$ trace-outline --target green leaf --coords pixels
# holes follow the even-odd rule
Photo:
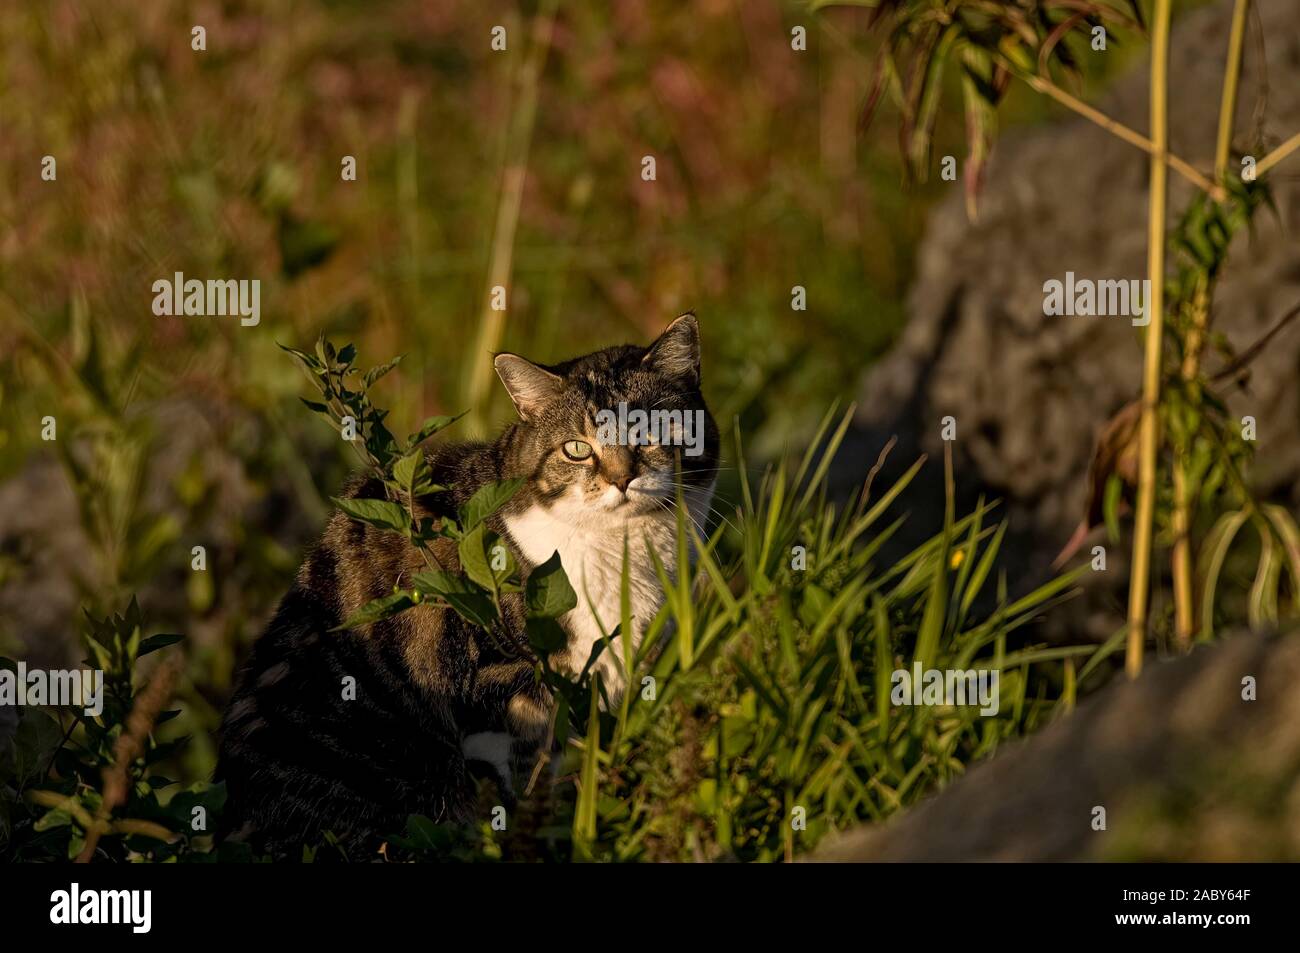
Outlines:
[[[1260,509],[1272,524],[1282,542],[1291,576],[1293,594],[1300,593],[1300,528],[1287,510],[1276,504],[1264,504]]]
[[[400,354],[399,356],[386,363],[372,368],[365,372],[363,376],[363,384],[367,389],[377,381],[398,366],[405,356]]]
[[[880,743],[885,745],[889,736],[890,712],[890,688],[893,665],[891,634],[887,615],[883,601],[877,597],[872,600],[871,616],[874,636],[873,642],[874,656],[877,730]]]
[[[184,636],[180,634],[166,633],[168,634],[158,634],[145,639],[141,642],[137,655],[137,659],[183,640]]]
[[[948,566],[954,529],[954,490],[950,454],[945,454],[945,469],[946,501],[944,526],[937,558],[931,568],[931,576],[914,651],[913,660],[932,667],[936,665],[947,615],[948,591]]]
[[[350,518],[384,529],[406,534],[409,524],[408,516],[404,508],[398,504],[387,500],[344,498],[331,498],[335,505]]]
[[[15,782],[19,791],[28,783],[40,777],[63,742],[64,733],[58,722],[38,708],[28,708],[22,709],[22,715],[14,735],[13,761]]]
[[[387,839],[395,845],[409,850],[442,851],[452,845],[452,832],[446,827],[437,824],[426,816],[420,815],[408,815],[404,835],[392,836]]]
[[[467,532],[488,518],[513,497],[525,481],[522,477],[489,483],[479,489],[464,506],[459,509],[460,522],[463,530]]]
[[[461,617],[472,624],[489,629],[496,620],[496,611],[491,599],[482,589],[463,577],[443,571],[425,571],[412,576],[412,585],[421,592],[435,594],[450,605]]]
[[[533,569],[527,580],[525,590],[525,603],[529,617],[556,619],[575,608],[577,604],[577,596],[568,579],[557,550],[547,561]]]
[[[329,631],[340,631],[360,627],[394,616],[416,605],[410,592],[401,591],[371,601],[362,606],[343,623],[334,627]]]
[[[598,760],[600,752],[599,723],[599,699],[597,682],[594,678],[591,683],[591,697],[588,715],[588,732],[585,740],[577,802],[574,809],[573,832],[575,851],[580,857],[588,856],[597,832]]]
[[[35,831],[42,832],[69,825],[72,817],[64,810],[55,808],[50,810],[37,820],[33,827]]]
[[[568,635],[563,628],[555,619],[546,617],[531,617],[526,620],[526,626],[529,643],[536,653],[542,656],[548,655],[564,647],[568,640]]]
[[[1117,474],[1112,474],[1107,478],[1103,501],[1103,516],[1109,542],[1113,545],[1118,545],[1120,541],[1120,526],[1118,514],[1119,506],[1122,499],[1123,481]]]
[[[489,550],[497,536],[488,533],[481,523],[461,538],[458,545],[458,553],[463,571],[472,581],[492,592],[497,592],[499,581],[490,564]]]
[[[1249,511],[1241,510],[1224,513],[1210,530],[1202,544],[1199,571],[1202,593],[1200,603],[1202,617],[1201,624],[1201,640],[1212,639],[1215,596],[1220,572],[1237,533],[1249,517]]]
[[[297,359],[302,367],[314,377],[322,373],[324,368],[321,362],[315,357],[303,351],[281,344],[277,342],[277,346]]]
[[[409,499],[426,492],[431,472],[423,451],[417,450],[402,457],[393,465],[392,472],[394,478]]]
[[[98,667],[107,671],[113,670],[112,657],[110,651],[106,648],[95,638],[87,634],[84,639],[94,655]]]
[[[190,832],[194,806],[204,807],[209,816],[209,829],[211,829],[211,815],[221,812],[226,800],[227,793],[224,782],[210,785],[196,784],[185,790],[176,792],[162,811],[182,831]],[[194,831],[193,835],[198,836],[208,832]]]
[[[1247,610],[1248,621],[1252,629],[1258,630],[1266,626],[1276,625],[1278,617],[1278,593],[1282,563],[1277,552],[1278,548],[1268,524],[1261,519],[1259,529],[1261,551],[1255,578],[1250,590]]]
[[[317,358],[321,364],[326,367],[331,367],[336,356],[336,352],[332,343],[321,332],[318,337],[315,347]]]
[[[418,431],[409,438],[407,446],[412,448],[458,420],[464,416],[464,412],[453,416],[436,416],[426,419]]]

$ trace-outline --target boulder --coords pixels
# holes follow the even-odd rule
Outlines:
[[[883,825],[860,828],[826,844],[810,859],[824,861],[1300,861],[1300,695],[1291,688],[1300,676],[1300,637],[1245,634],[1200,648],[1188,656],[1153,664],[1136,681],[1118,680],[1033,737],[1004,747],[943,791]],[[1247,679],[1252,679],[1257,699],[1248,701]]]
[[[901,436],[885,479],[923,452],[930,454],[929,475],[913,498],[926,504],[913,523],[914,533],[930,533],[939,525],[941,418],[956,417],[955,459],[962,503],[968,507],[980,492],[1004,500],[1011,529],[1003,561],[1014,584],[1029,589],[1051,575],[1050,565],[1084,512],[1087,471],[1097,437],[1108,419],[1140,393],[1142,334],[1126,317],[1044,316],[1044,282],[1073,274],[1094,279],[1142,279],[1146,267],[1147,155],[1086,120],[1069,117],[1046,127],[1006,134],[995,148],[977,222],[968,222],[959,188],[932,213],[919,254],[908,323],[894,350],[868,373],[848,455],[865,469],[891,434]],[[1239,352],[1254,342],[1300,300],[1300,154],[1294,154],[1268,174],[1279,213],[1260,212],[1253,233],[1238,236],[1214,303],[1214,324]],[[1248,387],[1227,394],[1231,413],[1256,417],[1259,443],[1253,474],[1257,490],[1295,507],[1300,495],[1300,320],[1279,334],[1252,365]],[[1221,79],[1232,5],[1226,0],[1176,19],[1171,41],[1169,120],[1171,149],[1200,169],[1212,169]],[[1300,25],[1293,0],[1260,0],[1252,5],[1263,31],[1249,28],[1234,148],[1254,150],[1260,121],[1270,148],[1300,129]],[[1106,577],[1092,585],[1078,612],[1060,614],[1055,623],[1072,637],[1105,638],[1122,620],[1127,569],[1123,552],[1112,552]],[[1096,102],[1103,111],[1140,132],[1147,130],[1148,84],[1145,57]],[[1193,186],[1171,172],[1169,194],[1171,226],[1193,196]]]

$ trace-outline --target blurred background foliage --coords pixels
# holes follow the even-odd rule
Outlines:
[[[484,434],[509,418],[505,396],[476,384],[495,346],[548,362],[619,342],[648,340],[679,312],[694,309],[703,324],[706,396],[724,428],[737,419],[753,462],[807,442],[829,403],[854,391],[864,369],[895,340],[927,207],[952,184],[935,176],[906,186],[890,122],[858,130],[873,62],[865,9],[772,2],[553,4],[486,2],[217,2],[102,5],[68,1],[10,7],[0,21],[0,448],[0,652],[47,664],[75,663],[82,608],[103,617],[137,593],[154,630],[185,632],[189,649],[170,733],[194,738],[170,773],[182,781],[206,778],[213,761],[212,735],[237,662],[263,625],[353,462],[344,445],[297,404],[302,382],[275,344],[305,345],[322,333],[353,339],[366,355],[407,354],[384,388],[398,431],[434,414],[474,410],[466,425]],[[237,318],[154,317],[152,282],[173,275],[261,280],[261,324],[242,328]],[[933,158],[965,154],[960,110],[940,110]],[[1003,124],[1037,120],[1052,107],[1014,85],[1000,114]],[[497,340],[487,292],[504,269],[509,304]],[[1119,41],[1089,84],[1122,67],[1129,53]],[[56,417],[58,441],[41,442],[44,416]],[[208,570],[191,572],[192,547],[204,546]],[[340,178],[342,157],[356,157],[357,181]],[[44,155],[57,158],[57,180],[41,180]],[[806,288],[807,311],[791,310],[793,286]],[[206,28],[206,51],[190,48],[193,25]],[[656,157],[656,181],[641,179],[645,155]],[[807,29],[806,51],[792,50],[792,29]],[[506,51],[489,45],[496,25],[506,27]]]

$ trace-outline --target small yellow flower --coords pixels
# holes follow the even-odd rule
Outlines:
[[[958,569],[961,565],[965,558],[965,551],[961,549],[953,551],[950,558],[950,568],[954,570]]]

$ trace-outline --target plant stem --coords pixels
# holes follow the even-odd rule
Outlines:
[[[558,0],[544,0],[533,21],[531,48],[520,70],[518,100],[512,117],[507,148],[514,151],[507,155],[493,235],[487,285],[474,349],[469,356],[470,369],[464,404],[470,409],[467,427],[471,432],[484,430],[484,405],[492,375],[489,354],[499,349],[504,335],[506,309],[496,310],[493,306],[493,288],[509,288],[515,237],[526,176],[529,150],[536,116],[541,74],[548,54]]]
[[[1018,70],[1008,60],[1000,59],[1002,65],[1037,91],[1046,95],[1121,139],[1154,156],[1157,147],[1151,140],[1079,99],[1045,78]],[[1166,163],[1186,179],[1219,201],[1226,199],[1224,190],[1181,158],[1168,152],[1167,145],[1161,149]]]
[[[1270,153],[1256,165],[1256,177],[1262,175],[1298,149],[1300,149],[1300,133],[1297,133]]]
[[[1130,587],[1129,622],[1126,669],[1131,679],[1141,673],[1148,620],[1151,551],[1156,489],[1156,472],[1164,317],[1164,267],[1167,184],[1167,101],[1168,53],[1171,0],[1155,0],[1153,12],[1152,54],[1150,72],[1150,125],[1153,149],[1150,165],[1148,228],[1148,275],[1150,282],[1148,313],[1151,317],[1146,334],[1139,444],[1139,474]]]
[[[1191,449],[1192,435],[1188,435],[1184,443],[1177,448],[1174,464],[1174,493],[1172,566],[1175,604],[1175,632],[1178,645],[1182,651],[1190,651],[1195,627],[1195,611],[1192,580],[1191,510],[1193,494],[1188,480],[1186,459]],[[1185,341],[1181,376],[1196,405],[1200,404],[1199,388],[1196,382],[1200,371],[1200,359],[1205,339],[1209,313],[1209,295],[1206,278],[1202,277],[1192,302],[1192,324]]]
[[[1178,648],[1185,652],[1190,650],[1193,635],[1195,614],[1192,581],[1192,566],[1190,536],[1190,513],[1188,479],[1182,460],[1177,460],[1173,471],[1174,493],[1174,505],[1173,520],[1174,538],[1171,562],[1172,566],[1175,608],[1175,632]]]
[[[157,722],[158,716],[172,695],[173,688],[182,671],[183,663],[181,655],[172,655],[159,665],[147,686],[135,697],[122,732],[113,744],[112,762],[104,766],[102,796],[94,827],[87,829],[84,847],[74,861],[79,864],[91,862],[102,834],[112,828],[111,815],[116,808],[127,803],[132,784],[131,769],[134,762],[148,750],[149,736]]]
[[[1191,507],[1193,494],[1187,469],[1187,457],[1191,450],[1192,437],[1186,436],[1176,450],[1173,468],[1173,525],[1174,537],[1171,561],[1175,607],[1175,636],[1179,649],[1185,652],[1190,650],[1194,633],[1195,610],[1192,577]],[[1215,154],[1215,182],[1225,184],[1238,96],[1246,18],[1250,0],[1235,0],[1228,52],[1224,75]],[[1199,405],[1199,390],[1196,386],[1209,315],[1207,279],[1203,276],[1197,287],[1191,306],[1191,325],[1185,340],[1181,376],[1188,393]]]
[[[1228,59],[1225,68],[1215,156],[1215,182],[1221,184],[1225,182],[1238,94],[1246,18],[1250,0],[1235,0],[1234,10],[1229,41]]]

